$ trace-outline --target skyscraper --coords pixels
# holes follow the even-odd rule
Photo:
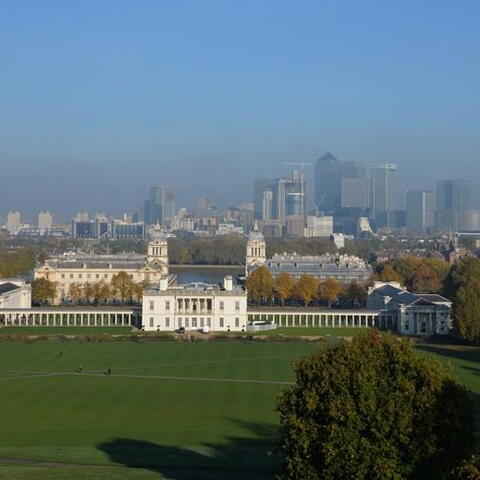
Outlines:
[[[10,235],[14,235],[18,234],[20,230],[21,224],[21,215],[19,211],[9,211],[7,215],[7,220],[5,226]]]
[[[409,190],[407,193],[407,199],[406,222],[407,229],[411,231],[423,232],[435,226],[436,203],[437,204],[436,192],[430,191],[415,191]]]
[[[393,212],[397,209],[397,184],[397,164],[382,163],[380,164],[374,164],[369,166],[369,176],[373,179],[374,185],[375,215],[379,221],[379,226],[391,226]]]
[[[437,227],[442,230],[450,230],[454,231],[470,229],[468,218],[468,213],[472,208],[472,189],[471,182],[467,180],[460,180],[442,180],[437,182]]]
[[[37,224],[40,231],[43,235],[48,229],[52,228],[53,218],[52,214],[48,211],[40,211],[38,215],[38,220]]]
[[[340,206],[340,188],[341,170],[340,161],[329,152],[328,152],[318,159],[315,165],[315,205],[319,210],[328,211],[332,211]]]
[[[196,216],[200,218],[207,218],[215,216],[217,212],[217,207],[215,199],[208,197],[200,197],[197,202]]]
[[[261,220],[262,218],[263,212],[264,190],[267,188],[272,186],[273,182],[271,179],[255,179],[253,187],[254,205],[254,211],[253,213],[254,219]]]
[[[149,198],[144,203],[144,220],[146,224],[154,224],[158,223],[162,225],[167,221],[171,220],[171,218],[175,216],[176,210],[176,193],[168,190],[164,186],[159,185],[150,187]]]

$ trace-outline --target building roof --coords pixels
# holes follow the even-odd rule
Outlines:
[[[374,293],[377,293],[383,296],[387,296],[391,297],[395,295],[397,295],[401,292],[406,290],[400,289],[398,288],[388,284],[374,290]]]
[[[17,289],[22,288],[17,285],[13,283],[9,282],[4,283],[0,284],[0,295],[4,294]]]
[[[255,241],[265,242],[264,235],[258,230],[258,226],[257,223],[255,223],[253,228],[248,237],[248,243]]]
[[[147,295],[199,295],[203,296],[210,295],[246,295],[246,291],[240,286],[234,284],[232,290],[226,290],[218,284],[209,284],[201,282],[193,282],[176,286],[169,286],[166,290],[162,290],[159,284],[150,286],[145,293]]]

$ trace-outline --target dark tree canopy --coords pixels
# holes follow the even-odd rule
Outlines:
[[[377,332],[364,332],[350,343],[344,342],[334,347],[321,349],[310,356],[295,363],[296,383],[279,397],[277,408],[280,414],[281,428],[280,444],[286,455],[282,479],[324,480],[450,480],[452,470],[472,453],[474,444],[472,406],[468,392],[456,383],[449,369],[435,359],[414,351],[409,341],[381,335]]]
[[[468,257],[454,265],[445,280],[444,285],[445,293],[453,300],[453,317],[454,333],[459,337],[467,340],[476,342],[480,341],[480,260],[472,257]]]

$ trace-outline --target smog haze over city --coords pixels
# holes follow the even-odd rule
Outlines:
[[[283,162],[308,162],[312,178],[314,161],[328,150],[342,160],[370,163],[383,162],[398,163],[399,192],[411,188],[434,188],[438,178],[467,178],[476,184],[480,155],[479,119],[480,103],[480,4],[476,1],[264,1],[54,1],[0,0],[0,155],[2,170],[0,195],[1,215],[15,208],[33,217],[39,209],[48,209],[68,219],[77,210],[101,210],[113,213],[139,210],[151,184],[162,184],[178,193],[178,205],[192,206],[198,196],[211,195],[223,206],[252,201],[252,179],[285,175],[292,169]]]

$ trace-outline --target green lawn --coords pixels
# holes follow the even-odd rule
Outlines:
[[[277,329],[258,332],[255,332],[255,335],[275,335],[277,334],[295,336],[324,336],[347,337],[356,335],[365,330],[365,328],[348,328],[308,327],[282,327]]]
[[[274,404],[276,397],[285,384],[293,380],[291,364],[294,359],[312,352],[317,344],[247,343],[187,343],[137,344],[133,343],[83,344],[22,344],[0,343],[0,478],[19,479],[148,479],[152,478],[187,479],[272,479],[280,459],[272,453],[277,426]],[[58,465],[28,463],[32,461],[59,462]],[[112,368],[112,375],[104,375],[108,368]],[[16,459],[21,459],[21,464],[11,464]],[[82,374],[76,373],[82,364]]]
[[[140,344],[132,343],[108,343],[26,344],[0,342],[0,478],[19,480],[84,480],[144,480],[168,478],[174,480],[231,480],[273,480],[281,459],[273,453],[278,421],[274,409],[275,398],[284,386],[294,380],[291,364],[294,359],[309,354],[319,347],[317,343],[222,342],[194,343],[173,342]],[[418,349],[451,362],[460,380],[471,388],[476,402],[480,397],[480,349],[424,345]],[[112,369],[112,375],[105,375],[108,368]],[[83,372],[77,374],[80,364]]]
[[[57,335],[61,334],[68,335],[81,335],[104,334],[128,334],[132,331],[132,327],[96,327],[92,326],[78,327],[39,327],[41,326],[33,327],[23,327],[15,326],[13,327],[6,327],[0,328],[0,335]]]

